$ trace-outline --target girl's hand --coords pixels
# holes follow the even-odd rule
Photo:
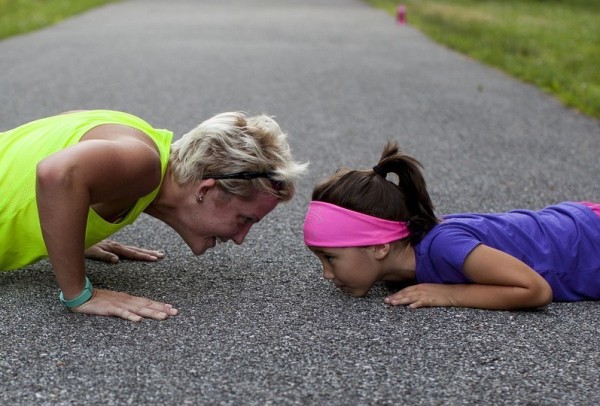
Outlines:
[[[452,285],[433,284],[423,283],[405,288],[396,293],[385,298],[385,303],[392,305],[406,305],[411,308],[450,306],[455,306],[451,297],[452,293]]]
[[[85,251],[85,257],[91,259],[113,263],[118,263],[120,258],[132,260],[155,262],[165,257],[163,252],[145,249],[122,244],[109,240],[104,240],[92,246]]]
[[[70,309],[74,312],[95,315],[119,317],[123,319],[138,322],[145,318],[149,318],[157,320],[164,320],[170,317],[178,314],[178,310],[172,307],[172,305],[163,303],[140,297],[132,296],[123,292],[118,292],[99,289],[95,289],[92,298],[87,302],[80,306]]]

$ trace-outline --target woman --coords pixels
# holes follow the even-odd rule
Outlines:
[[[237,244],[241,244],[252,225],[273,210],[279,202],[291,199],[294,193],[294,181],[307,167],[293,161],[285,135],[274,120],[265,115],[249,117],[241,113],[223,113],[203,122],[196,128],[173,143],[171,131],[155,129],[138,117],[118,111],[95,110],[71,112],[38,120],[0,134],[0,242],[0,270],[17,269],[48,256],[61,289],[60,300],[72,310],[81,313],[116,316],[136,322],[144,318],[165,319],[178,313],[171,305],[107,290],[94,289],[85,275],[85,256],[114,263],[120,258],[155,261],[163,257],[159,252],[126,246],[104,239],[134,221],[143,212],[163,221],[177,232],[197,256],[221,241],[233,240]]]

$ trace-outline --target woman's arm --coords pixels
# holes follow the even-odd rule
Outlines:
[[[463,266],[463,272],[474,284],[420,284],[408,287],[386,298],[386,302],[393,305],[407,305],[412,308],[432,306],[449,306],[504,310],[540,307],[552,301],[552,291],[550,286],[544,279],[525,263],[508,254],[484,245],[478,245],[467,257]]]
[[[85,268],[84,254],[85,248],[85,230],[88,211],[91,205],[98,203],[115,202],[126,207],[158,186],[160,179],[160,162],[157,151],[148,144],[135,137],[123,136],[107,140],[97,139],[82,141],[45,159],[38,164],[36,189],[41,228],[49,256],[59,285],[66,299],[77,297],[84,288]],[[78,311],[86,308],[93,314],[109,314],[136,320],[142,317],[164,318],[165,305],[154,301],[143,306],[136,302],[135,306],[128,306],[127,300],[113,304],[100,300],[106,291],[96,290],[96,294],[90,301],[79,307]],[[93,302],[98,302],[102,308],[93,308]],[[123,314],[123,307],[128,313]]]

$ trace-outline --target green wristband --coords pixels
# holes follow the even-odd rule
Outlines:
[[[77,307],[85,303],[92,297],[93,293],[93,288],[90,281],[86,276],[85,281],[85,286],[83,290],[76,298],[69,300],[65,300],[64,295],[62,291],[60,293],[59,298],[62,304],[69,308]]]

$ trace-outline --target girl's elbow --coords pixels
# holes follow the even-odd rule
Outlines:
[[[535,293],[533,299],[535,303],[533,307],[542,307],[547,305],[551,303],[553,299],[553,294],[552,289],[548,283],[544,280],[539,282],[534,290]]]
[[[544,306],[550,304],[553,300],[553,293],[551,288],[548,284],[545,290],[545,292],[544,301],[542,306]]]

